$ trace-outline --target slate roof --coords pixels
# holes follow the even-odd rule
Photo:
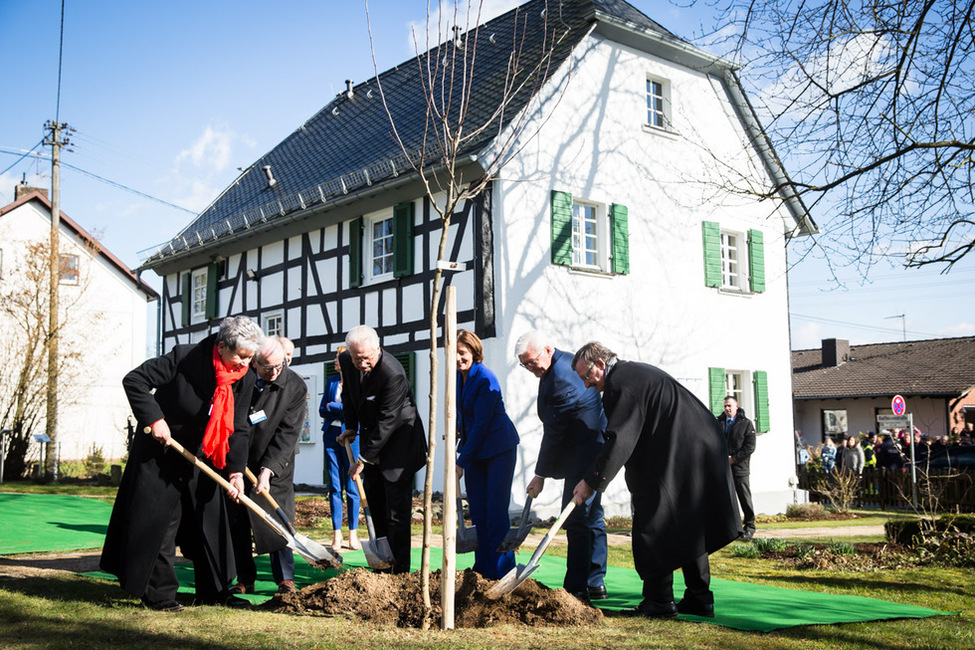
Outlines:
[[[836,367],[822,367],[822,349],[792,351],[793,389],[794,399],[816,399],[890,396],[896,394],[918,396],[958,396],[975,386],[975,337],[952,338],[850,346],[849,360]]]
[[[192,248],[209,248],[231,233],[264,225],[299,211],[345,198],[410,170],[399,146],[394,140],[377,85],[376,77],[354,87],[351,99],[343,92],[278,145],[256,161],[179,235],[149,255],[142,266],[151,268]],[[472,99],[467,124],[484,124],[496,109],[514,44],[525,40],[519,61],[523,87],[501,119],[507,124],[524,108],[548,76],[555,72],[597,20],[694,48],[622,0],[533,0],[464,34],[465,39],[476,38],[476,58],[473,68]],[[419,148],[424,138],[426,109],[417,59],[411,59],[378,75],[402,140],[410,152]],[[496,125],[465,144],[460,157],[481,151],[499,131]],[[553,35],[556,42],[549,65],[540,65]],[[276,184],[269,188],[262,167],[269,165]],[[421,57],[442,56],[435,47]],[[453,102],[456,107],[461,90],[458,84]],[[428,157],[428,164],[435,164],[439,158]],[[529,77],[537,67],[544,72]]]

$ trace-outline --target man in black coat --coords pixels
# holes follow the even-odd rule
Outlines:
[[[274,509],[261,494],[267,490],[291,522],[295,515],[294,468],[295,451],[300,432],[304,425],[307,411],[307,388],[305,382],[287,366],[286,353],[278,337],[268,337],[255,357],[253,367],[257,375],[248,418],[252,424],[247,465],[258,479],[258,485],[250,496],[275,518]],[[280,593],[295,591],[293,554],[285,539],[249,510],[234,503],[231,507],[231,524],[238,579],[231,593],[252,593],[256,577],[256,565],[252,554],[251,535],[253,530],[254,550],[257,554],[269,553],[272,576]]]
[[[751,540],[755,531],[755,516],[750,487],[750,458],[756,447],[756,433],[753,424],[745,415],[744,409],[740,408],[736,399],[732,396],[727,396],[723,403],[723,412],[718,418],[720,428],[725,433],[733,479],[736,492],[743,515],[743,529],[742,540]]]
[[[346,337],[347,351],[338,356],[343,378],[343,416],[346,430],[336,438],[341,445],[360,435],[360,456],[357,463],[350,467],[349,474],[353,479],[361,473],[366,499],[373,517],[377,537],[387,537],[394,557],[393,574],[410,572],[412,501],[414,475],[426,462],[426,441],[409,380],[401,364],[390,354],[380,348],[378,333],[369,326],[361,325],[351,330]]]
[[[593,341],[581,348],[573,357],[573,367],[585,384],[603,392],[603,407],[608,421],[603,448],[574,490],[574,501],[580,505],[597,490],[603,492],[622,467],[626,467],[625,479],[631,495],[634,515],[632,541],[635,568],[643,581],[643,602],[623,614],[670,618],[680,613],[702,616],[714,616],[708,556],[737,538],[742,532],[724,437],[709,409],[681,384],[657,367],[637,362],[619,361],[614,352]],[[673,570],[681,567],[685,586],[684,598],[675,606],[673,590]]]
[[[256,323],[244,317],[229,317],[222,322],[218,333],[195,345],[178,345],[165,355],[147,361],[126,375],[122,383],[138,425],[112,512],[100,562],[101,569],[118,576],[121,588],[141,598],[144,605],[155,610],[180,611],[183,607],[175,599],[179,584],[174,568],[177,531],[183,553],[194,561],[197,603],[248,606],[247,601],[230,596],[227,587],[234,576],[234,561],[227,521],[226,503],[218,485],[177,453],[166,448],[171,438],[226,475],[232,485],[231,498],[243,492],[243,469],[247,458],[249,426],[247,415],[255,377],[245,370],[264,337]],[[216,373],[231,374],[232,410],[225,415],[232,419],[232,435],[216,447],[211,458],[202,450],[218,385]]]
[[[543,435],[533,478],[526,488],[527,494],[534,499],[541,493],[546,478],[564,479],[561,507],[565,507],[573,497],[573,489],[599,451],[606,422],[598,391],[586,387],[571,367],[572,355],[548,344],[543,334],[533,330],[521,336],[516,343],[515,352],[521,365],[539,379],[537,413],[543,424]],[[608,549],[601,495],[597,492],[585,507],[576,508],[565,521],[567,544],[566,573],[563,584],[565,590],[583,600],[601,600],[608,596],[604,581],[607,568]]]

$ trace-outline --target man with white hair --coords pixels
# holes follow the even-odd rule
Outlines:
[[[346,338],[347,351],[338,356],[343,378],[343,417],[346,430],[335,439],[340,445],[359,436],[360,450],[359,461],[350,467],[349,476],[355,478],[361,474],[365,493],[374,519],[376,536],[388,538],[394,558],[392,573],[408,573],[410,569],[413,476],[426,462],[426,441],[410,383],[402,366],[391,354],[381,348],[377,332],[369,326],[361,325],[350,330]]]
[[[533,478],[526,488],[527,495],[536,499],[542,490],[546,478],[564,479],[561,504],[563,508],[573,498],[573,489],[582,478],[589,464],[599,451],[606,422],[599,394],[594,388],[587,388],[573,370],[571,364],[572,354],[552,347],[542,332],[530,331],[520,337],[516,344],[515,353],[521,366],[539,378],[537,405],[537,414],[543,425],[543,435]],[[604,581],[606,573],[608,549],[601,495],[597,492],[581,507],[574,510],[565,523],[568,548],[563,588],[581,600],[600,600],[608,597]]]
[[[250,401],[249,418],[252,427],[247,465],[259,480],[251,496],[275,517],[267,499],[256,495],[268,491],[292,522],[295,515],[294,468],[295,450],[300,432],[305,424],[307,405],[307,388],[305,382],[287,366],[285,352],[278,337],[268,337],[255,356],[253,364],[257,377]],[[257,574],[251,546],[251,533],[253,529],[254,549],[258,554],[269,553],[272,576],[280,593],[295,591],[293,554],[283,538],[241,505],[231,506],[231,522],[238,582],[230,591],[235,594],[252,593]]]

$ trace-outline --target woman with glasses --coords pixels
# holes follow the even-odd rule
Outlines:
[[[483,344],[474,333],[463,329],[458,331],[457,356],[458,375],[457,388],[458,422],[457,475],[465,479],[471,519],[476,528],[478,542],[473,569],[486,578],[499,579],[516,566],[514,552],[499,553],[497,549],[510,527],[508,509],[519,440],[516,429],[506,413],[498,379],[483,363]]]

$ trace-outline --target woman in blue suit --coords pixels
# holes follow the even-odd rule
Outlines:
[[[339,552],[342,546],[343,492],[344,487],[348,503],[349,549],[360,549],[357,534],[360,499],[354,480],[348,477],[349,461],[344,446],[337,444],[336,437],[344,431],[342,402],[341,398],[342,382],[341,370],[338,361],[338,356],[348,348],[341,346],[337,349],[334,367],[338,373],[328,378],[320,407],[320,415],[323,420],[323,439],[325,447],[325,461],[330,480],[329,492],[333,529],[333,550]],[[351,444],[354,456],[358,457],[359,451],[358,436]]]
[[[458,380],[457,384],[458,426],[459,437],[457,464],[458,477],[465,476],[471,519],[477,530],[478,545],[473,569],[486,578],[499,579],[515,566],[515,552],[498,553],[497,549],[510,527],[508,510],[519,439],[516,429],[506,413],[498,380],[492,371],[483,365],[483,347],[479,338],[469,330],[459,330],[457,348]]]

